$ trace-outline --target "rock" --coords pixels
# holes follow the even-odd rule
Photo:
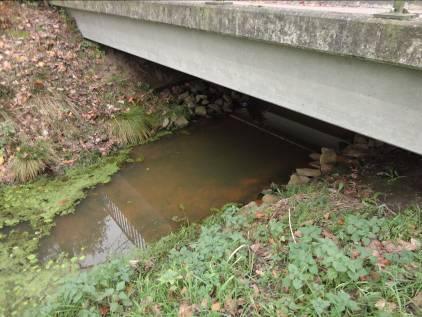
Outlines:
[[[162,125],[162,128],[166,128],[170,123],[170,121],[168,117],[164,118]]]
[[[133,269],[137,269],[139,267],[140,261],[141,260],[129,260],[129,264]]]
[[[224,101],[231,104],[232,101],[231,97],[226,94],[224,94],[223,97]]]
[[[214,102],[216,105],[223,106],[224,102],[223,99],[219,98],[220,99],[215,100],[215,102]]]
[[[179,86],[175,86],[171,87],[171,90],[173,94],[177,95],[181,93],[182,93],[183,89],[183,87]]]
[[[309,163],[310,166],[317,169],[320,169],[321,167],[319,160],[315,161],[313,161]]]
[[[195,102],[195,98],[191,95],[189,95],[185,98],[184,99],[185,104],[193,103]]]
[[[210,104],[209,103],[208,99],[203,99],[201,103],[204,105]]]
[[[262,197],[262,201],[263,203],[272,204],[280,200],[280,197],[277,196],[272,194],[266,194]]]
[[[334,165],[332,164],[322,164],[320,168],[320,169],[323,174],[327,174],[331,172],[332,172],[333,168],[334,170]]]
[[[211,112],[216,113],[221,113],[221,109],[219,105],[212,103],[208,105],[208,108]]]
[[[196,106],[195,102],[193,101],[191,102],[186,103],[187,108],[190,109],[194,109]]]
[[[206,116],[207,114],[207,112],[205,106],[199,106],[195,107],[195,114],[199,116]]]
[[[207,96],[205,95],[196,95],[195,100],[196,98],[196,102],[199,102],[204,99],[207,99]]]
[[[309,183],[310,179],[309,177],[305,176],[301,176],[296,174],[292,174],[288,183],[288,185],[298,185],[305,184]]]
[[[230,113],[233,112],[232,106],[226,103],[224,103],[223,108],[222,108],[224,112]]]
[[[305,168],[297,168],[296,171],[297,175],[301,176],[314,177],[318,177],[321,175],[321,171],[319,169]]]
[[[343,150],[342,154],[344,155],[344,156],[356,158],[360,158],[366,156],[368,151],[368,147],[367,144],[353,144],[348,146]]]
[[[321,166],[324,164],[336,163],[337,159],[337,155],[335,151],[332,149],[327,148],[323,148],[321,149],[320,162]]]
[[[253,210],[257,208],[258,208],[258,206],[256,202],[254,201],[252,201],[250,202],[241,208],[243,210]]]
[[[320,159],[321,154],[319,153],[311,153],[309,156],[312,160],[319,161]]]
[[[189,123],[189,121],[183,116],[179,116],[174,122],[175,126],[178,128],[182,128],[186,127]]]
[[[184,100],[189,96],[189,92],[187,91],[183,93],[178,95],[178,100],[179,102]]]

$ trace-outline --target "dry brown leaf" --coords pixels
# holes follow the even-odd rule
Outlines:
[[[178,317],[192,317],[193,315],[193,306],[186,303],[181,303],[179,307]]]
[[[214,311],[220,311],[221,307],[221,304],[218,302],[214,302],[211,306],[211,310]]]
[[[388,302],[384,299],[380,299],[375,303],[375,307],[380,310],[389,312],[393,312],[396,310],[397,306],[396,304],[392,302]]]
[[[266,216],[266,214],[265,213],[261,211],[257,211],[255,214],[255,218],[260,219],[265,218]]]
[[[237,311],[237,304],[236,300],[235,300],[231,298],[226,299],[226,300],[224,304],[224,308],[226,312],[233,316],[236,315]]]

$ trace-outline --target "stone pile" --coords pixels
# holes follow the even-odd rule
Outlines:
[[[314,178],[316,178],[324,174],[328,174],[332,172],[336,164],[340,162],[354,164],[357,160],[365,157],[370,154],[372,149],[378,148],[384,145],[382,142],[364,137],[360,135],[355,135],[353,143],[348,145],[339,154],[334,150],[326,147],[321,148],[321,153],[311,153],[309,157],[312,160],[309,164],[310,167],[304,168],[297,168],[295,173],[291,175],[288,185],[297,185],[309,183]]]
[[[172,115],[163,119],[162,127],[169,129],[173,127],[180,128],[187,126],[190,120],[196,118],[205,118],[219,116],[223,116],[232,113],[236,107],[242,106],[246,106],[249,97],[239,93],[217,85],[199,80],[189,82],[166,89],[161,92],[161,96],[178,106],[183,108],[182,114]]]

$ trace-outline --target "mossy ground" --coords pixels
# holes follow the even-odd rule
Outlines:
[[[42,177],[35,181],[25,184],[4,186],[0,188],[0,229],[2,228],[0,236],[0,288],[4,291],[0,292],[0,314],[15,311],[19,312],[17,305],[21,305],[21,301],[36,302],[38,297],[43,297],[45,288],[40,285],[51,283],[57,276],[54,272],[60,272],[64,259],[58,259],[59,266],[50,262],[48,271],[43,271],[38,263],[36,254],[40,239],[49,234],[54,224],[53,219],[58,216],[67,214],[74,211],[75,204],[85,197],[87,189],[97,184],[109,182],[111,176],[127,158],[127,150],[119,153],[108,157],[98,158],[95,163],[87,165],[82,164],[64,171],[63,175],[54,178]],[[62,269],[68,269],[67,265]]]
[[[234,205],[228,205],[201,225],[192,225],[162,240],[145,251],[128,258],[117,259],[71,279],[36,313],[41,316],[403,316],[419,314],[422,279],[420,268],[422,257],[418,240],[421,233],[421,209],[417,206],[393,215],[374,202],[351,199],[338,192],[331,190],[324,184],[276,190],[279,200],[276,204],[250,205],[240,208]]]

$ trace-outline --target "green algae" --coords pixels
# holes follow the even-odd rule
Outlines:
[[[54,225],[53,221],[55,217],[73,212],[76,204],[86,196],[86,190],[96,185],[110,181],[112,175],[118,171],[121,164],[127,160],[129,150],[124,150],[112,156],[100,158],[94,163],[87,166],[82,164],[68,169],[61,175],[53,178],[43,177],[28,184],[4,186],[0,188],[0,290],[0,316],[12,315],[21,311],[26,304],[33,304],[41,300],[64,273],[69,273],[72,266],[68,258],[55,259],[54,263],[39,264],[36,254],[38,249],[40,239],[49,234]]]

